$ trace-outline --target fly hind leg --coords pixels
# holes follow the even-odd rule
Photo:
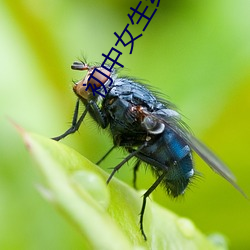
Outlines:
[[[144,238],[144,240],[147,240],[146,234],[145,234],[143,226],[143,222],[144,214],[146,206],[146,200],[148,197],[157,187],[162,181],[164,178],[166,174],[166,172],[163,172],[157,179],[149,189],[144,193],[143,198],[142,206],[140,214],[140,229],[142,234]]]

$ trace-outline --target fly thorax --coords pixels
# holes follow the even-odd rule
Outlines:
[[[151,134],[160,134],[164,131],[165,127],[165,126],[162,122],[155,118],[151,116],[146,116],[142,122],[142,126]]]

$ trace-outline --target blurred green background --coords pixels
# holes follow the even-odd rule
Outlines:
[[[70,0],[7,1],[1,0],[0,5],[0,159],[0,249],[81,249],[82,237],[52,206],[42,199],[35,188],[40,178],[18,134],[8,120],[8,116],[26,129],[50,137],[59,135],[69,127],[76,99],[72,92],[72,80],[80,79],[83,75],[70,69],[71,63],[84,55],[90,62],[103,61],[102,53],[107,53],[117,40],[113,32],[121,33],[129,20],[127,16],[130,7],[136,7],[138,1],[104,1]],[[157,12],[142,37],[135,42],[133,54],[129,56],[129,48],[117,47],[124,52],[119,61],[126,67],[124,74],[144,79],[167,96],[177,105],[194,133],[228,164],[237,177],[239,185],[250,195],[249,176],[250,104],[250,0],[216,0],[204,1],[184,0],[166,1],[162,0]],[[196,167],[203,177],[196,179],[184,197],[175,201],[166,196],[161,187],[152,195],[156,201],[182,216],[190,218],[206,235],[217,231],[227,236],[230,243],[230,249],[250,249],[250,203],[229,184],[209,169],[201,160],[196,157]],[[112,142],[106,132],[97,129],[96,125],[90,119],[86,119],[79,132],[62,141],[95,162],[110,148]],[[138,187],[146,189],[154,180],[149,170],[142,168],[139,173]],[[125,156],[122,151],[117,150],[101,166],[106,169],[114,166]],[[132,183],[132,162],[119,171],[117,177],[130,184]],[[140,34],[140,29],[135,29],[135,35]]]

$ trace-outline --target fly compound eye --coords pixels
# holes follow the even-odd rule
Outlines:
[[[110,79],[111,73],[111,72],[102,67],[94,66],[90,67],[90,66],[82,62],[74,62],[71,67],[72,69],[77,70],[86,70],[88,71],[85,77],[77,83],[74,85],[73,89],[77,96],[78,96],[86,100],[90,100],[93,96],[94,95],[93,91],[105,86],[105,83]]]
[[[109,78],[111,74],[112,73],[107,70],[101,67],[97,67],[90,70],[89,69],[89,74],[87,76],[87,85],[91,84],[91,85],[96,87],[100,87],[104,85],[108,79],[108,76]],[[94,73],[91,77],[92,72],[94,72]]]
[[[85,63],[76,61],[71,65],[71,69],[76,70],[88,70],[88,72],[86,76],[83,80],[83,85],[87,85],[92,84],[96,89],[96,87],[100,87],[105,84],[108,79],[109,76],[110,78],[111,72],[101,67],[91,67]],[[93,74],[93,75],[90,74],[94,73]]]
[[[145,117],[142,123],[149,133],[154,134],[159,134],[163,132],[165,128],[165,125],[163,123],[159,122],[159,119],[158,121],[152,117],[146,116],[148,117]]]

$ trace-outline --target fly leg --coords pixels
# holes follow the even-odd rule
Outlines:
[[[116,146],[114,146],[116,145],[112,146],[111,150],[110,148],[109,150],[97,163],[96,161],[96,165],[98,165],[111,153]]]
[[[93,101],[89,101],[87,105],[86,104],[86,108],[84,111],[81,115],[78,121],[79,106],[80,100],[78,99],[76,103],[71,127],[64,133],[61,135],[57,137],[51,138],[54,140],[58,141],[62,139],[70,134],[75,133],[79,128],[87,113],[89,112],[101,127],[104,128],[107,126],[107,123],[105,115],[103,114],[97,104]]]
[[[88,111],[88,105],[82,114],[78,121],[77,122],[78,117],[79,107],[79,98],[76,103],[71,127],[64,133],[62,135],[52,138],[54,140],[58,141],[62,139],[70,134],[71,134],[77,131],[79,128],[82,122]]]
[[[141,163],[141,161],[139,160],[137,160],[135,165],[133,169],[133,186],[136,190],[137,189],[136,186],[137,172]]]
[[[107,185],[108,184],[116,172],[127,162],[139,152],[148,144],[146,143],[144,143],[144,144],[140,146],[137,150],[135,150],[128,155],[125,159],[114,168],[107,181]]]
[[[140,229],[142,234],[144,238],[144,240],[147,240],[146,234],[145,234],[143,226],[143,219],[146,205],[146,201],[147,197],[151,194],[162,181],[166,174],[166,172],[163,172],[163,174],[161,174],[149,189],[144,193],[143,197],[143,201],[141,210],[140,215]]]
[[[104,129],[106,128],[108,124],[106,116],[100,109],[96,102],[95,102],[92,100],[91,99],[88,103],[87,107],[86,108],[88,107],[88,110],[93,119]]]

